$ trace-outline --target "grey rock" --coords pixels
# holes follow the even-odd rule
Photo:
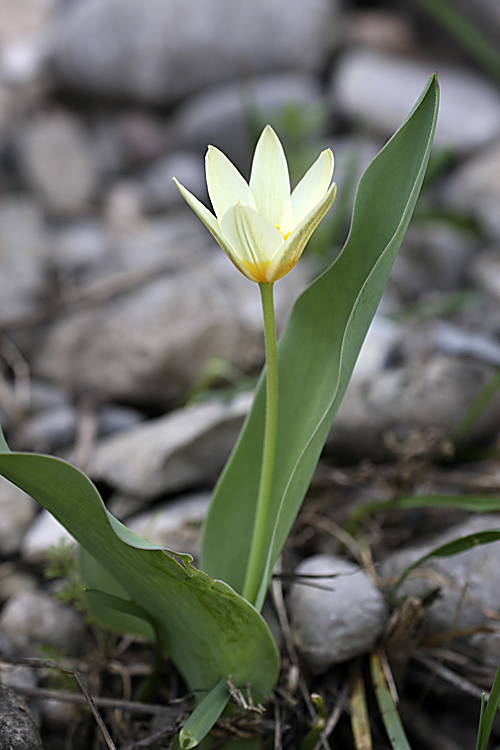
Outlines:
[[[401,367],[385,370],[371,377],[353,382],[348,388],[327,441],[327,448],[338,460],[358,461],[364,458],[375,460],[386,460],[392,455],[383,439],[391,433],[398,439],[403,440],[416,430],[425,431],[436,428],[444,436],[450,437],[471,404],[496,371],[495,366],[470,358],[436,354],[427,362],[417,362]],[[468,440],[472,443],[488,440],[495,436],[498,430],[500,403],[500,396],[496,396],[471,430]]]
[[[76,655],[80,652],[83,642],[85,631],[84,621],[80,613],[68,606],[62,604],[47,593],[34,591],[32,592],[22,592],[11,597],[4,606],[0,615],[0,628],[16,647],[25,655],[36,654],[39,647],[46,646],[57,649],[59,653],[70,655]]]
[[[31,414],[46,410],[59,408],[68,404],[68,400],[67,396],[62,389],[53,383],[35,378],[31,378],[29,385],[29,410]]]
[[[5,324],[35,310],[45,285],[44,275],[47,256],[47,236],[40,209],[27,198],[3,198],[0,208],[0,323]]]
[[[129,431],[99,441],[89,467],[89,475],[96,480],[103,480],[121,492],[144,498],[152,497],[213,483],[227,458],[251,403],[252,395],[244,394],[230,402],[212,401],[176,410],[163,417],[149,421]]]
[[[223,0],[213,0],[208,4],[202,0],[88,0],[70,7],[61,15],[59,27],[54,35],[52,69],[58,81],[73,89],[86,90],[100,95],[125,97],[159,103],[168,103],[209,85],[241,77],[242,69],[257,74],[265,71],[290,68],[306,71],[321,70],[338,37],[338,4],[329,0],[296,0],[292,10],[287,0],[256,0],[252,3],[228,4]]]
[[[403,335],[402,328],[378,312],[374,318],[365,339],[360,352],[352,375],[351,382],[365,379],[385,370],[392,356],[397,349]]]
[[[322,553],[305,560],[295,570],[296,575],[307,576],[301,582],[293,585],[289,600],[291,623],[295,641],[305,661],[313,673],[318,674],[325,671],[331,666],[361,655],[371,650],[385,625],[387,613],[384,597],[365,572],[356,565],[342,558]],[[317,580],[306,581],[308,576],[333,576]]]
[[[493,297],[495,301],[500,300],[500,247],[496,246],[492,246],[478,254],[471,265],[470,274],[473,280],[485,291]]]
[[[43,453],[49,453],[59,448],[70,445],[74,442],[78,423],[78,413],[74,406],[67,404],[48,410],[40,411],[25,420],[20,431],[19,436],[24,448]]]
[[[23,536],[36,514],[37,504],[25,493],[2,477],[0,481],[0,554],[7,557],[18,552]]]
[[[98,422],[97,425],[98,436],[104,436],[111,435],[129,430],[135,427],[145,420],[145,415],[137,409],[129,407],[114,405],[107,405],[98,410],[97,415]]]
[[[152,163],[143,173],[141,177],[141,202],[143,209],[147,212],[155,212],[171,208],[182,204],[183,199],[172,179],[175,175],[179,182],[195,195],[206,202],[207,196],[204,165],[198,154],[188,150],[179,150],[163,157]]]
[[[90,139],[79,120],[68,113],[58,112],[57,113],[39,114],[20,128],[17,137],[17,144],[21,167],[28,185],[37,193],[47,210],[54,214],[64,216],[88,212],[90,202],[94,199],[99,180],[98,167],[92,148]]]
[[[35,722],[27,705],[22,697],[10,688],[0,685],[0,746],[6,750],[43,750],[42,740]]]
[[[246,372],[262,363],[263,347],[260,301],[257,287],[236,271],[220,249],[211,253],[209,244],[204,244],[206,256],[189,266],[189,253],[187,248],[184,269],[167,275],[155,274],[156,278],[135,286],[128,294],[118,294],[102,304],[77,312],[57,322],[48,330],[33,364],[34,372],[61,385],[70,392],[97,392],[104,400],[143,403],[177,403],[201,377],[204,370],[215,357],[229,362]],[[306,285],[308,270],[304,262],[277,284],[276,301],[278,328],[282,326],[296,298]],[[100,302],[97,286],[95,296]]]
[[[4,602],[12,596],[25,591],[34,591],[39,585],[38,580],[28,573],[16,569],[14,563],[11,569],[7,569],[3,568],[2,574],[0,577],[0,602]],[[0,652],[2,649],[2,645],[0,642]]]
[[[32,668],[24,666],[19,666],[14,665],[2,667],[2,671],[0,674],[0,681],[2,685],[12,688],[21,688],[25,687],[29,688],[33,688],[37,686],[37,678],[36,671]]]
[[[472,156],[459,168],[452,175],[447,190],[447,202],[454,208],[464,212],[468,215],[475,215],[483,223],[484,227],[495,239],[500,238],[500,219],[498,211],[498,202],[500,198],[500,142],[496,141],[491,147],[484,149],[479,153]]]
[[[470,356],[488,363],[498,366],[500,365],[500,344],[490,335],[480,333],[477,331],[469,331],[441,321],[435,324],[433,337],[435,341],[437,350],[446,354]]]
[[[298,108],[301,112],[318,105],[322,92],[318,81],[315,77],[302,73],[282,73],[258,77],[246,86],[240,82],[216,86],[189,97],[186,102],[178,108],[172,128],[181,146],[204,153],[208,144],[217,146],[235,163],[244,171],[249,170],[249,157],[252,147],[248,110],[250,104],[254,109],[261,127],[268,123],[279,128],[284,109],[291,107]]]
[[[146,538],[150,541],[173,551],[190,554],[195,560],[199,560],[201,540],[201,529],[207,513],[211,497],[209,493],[200,493],[190,495],[171,501],[151,510],[133,517],[127,522],[127,526],[135,533]]]
[[[332,101],[346,114],[353,118],[365,120],[376,132],[389,137],[404,121],[435,68],[435,64],[408,59],[361,49],[351,49],[342,55],[335,67],[332,88]],[[466,70],[440,65],[439,72],[442,94],[440,113],[435,140],[436,145],[452,147],[459,153],[465,153],[482,146],[500,136],[500,96],[496,88],[481,77]]]
[[[392,270],[389,283],[390,287],[398,289],[399,297],[404,301],[412,301],[433,289],[452,291],[463,285],[467,275],[471,261],[477,248],[478,242],[464,231],[441,222],[426,222],[424,226],[412,225],[406,234]]]
[[[54,234],[52,260],[60,272],[68,274],[84,271],[89,268],[101,268],[106,262],[111,243],[111,239],[104,225],[96,221],[74,221],[63,224],[57,228]]]
[[[47,553],[51,547],[56,547],[63,543],[71,545],[75,543],[73,538],[65,528],[46,510],[42,510],[38,515],[33,523],[27,531],[22,541],[21,548],[21,552],[23,559],[29,562],[38,562],[42,559],[45,559]]]
[[[427,625],[430,633],[442,632],[493,625],[488,616],[488,610],[498,611],[500,607],[500,591],[497,584],[500,561],[500,541],[483,545],[478,545],[469,550],[450,557],[431,558],[417,568],[401,586],[400,594],[420,595],[432,588],[439,588],[439,595],[427,609]],[[410,546],[389,556],[380,566],[380,577],[387,578],[398,576],[419,559],[438,547],[458,538],[484,531],[500,528],[500,514],[488,514],[475,516],[422,543]],[[488,648],[492,643],[498,655],[500,642],[498,633],[492,639],[474,638],[474,642]]]

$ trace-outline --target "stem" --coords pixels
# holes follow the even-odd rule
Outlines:
[[[278,376],[276,334],[273,295],[273,284],[261,283],[260,288],[264,323],[266,358],[266,400],[265,429],[259,491],[248,564],[243,591],[243,595],[250,603],[255,604],[259,592],[266,551],[265,544],[271,496],[276,444],[278,408]]]

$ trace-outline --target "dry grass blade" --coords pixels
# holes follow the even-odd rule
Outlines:
[[[354,741],[356,750],[373,750],[368,711],[366,701],[366,696],[363,678],[359,663],[353,663],[351,667],[351,694],[350,699],[351,723]]]

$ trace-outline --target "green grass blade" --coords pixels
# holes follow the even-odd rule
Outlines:
[[[221,679],[204,699],[200,703],[188,719],[181,731],[179,735],[179,746],[181,750],[189,750],[199,744],[205,737],[223,712],[229,700],[229,693],[226,680]]]
[[[436,548],[420,558],[407,568],[401,575],[393,587],[389,599],[390,605],[394,604],[397,592],[404,581],[412,571],[429,559],[436,557],[449,557],[464,552],[477,546],[491,543],[500,540],[500,530],[497,529],[484,531],[458,538],[450,542]]]
[[[393,750],[411,750],[399,715],[398,710],[385,676],[384,671],[380,657],[377,652],[373,652],[370,657],[370,666],[375,693],[381,716],[389,739]]]
[[[270,552],[262,573],[259,606],[267,589],[272,570],[299,510],[328,433],[347,386],[363,341],[379,302],[397,252],[411,217],[419,193],[429,156],[437,117],[438,101],[437,81],[434,75],[407,120],[366,170],[358,187],[350,233],[342,252],[334,263],[298,299],[279,345],[279,417],[273,495],[266,545]],[[201,568],[215,578],[225,580],[238,592],[242,591],[249,555],[261,464],[266,381],[262,378],[253,406],[232,456],[217,486],[204,530]]]
[[[457,509],[479,514],[500,511],[500,497],[489,495],[423,495],[421,496],[412,496],[368,503],[358,507],[349,516],[346,526],[347,533],[353,534],[359,521],[366,516],[393,510],[408,510],[424,508],[444,508]]]
[[[484,705],[484,693],[481,707],[481,711],[478,732],[476,750],[487,750],[487,748],[493,725],[498,709],[500,702],[500,665],[497,670],[494,682],[485,708]]]

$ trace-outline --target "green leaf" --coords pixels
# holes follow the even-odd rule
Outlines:
[[[447,508],[458,509],[474,513],[481,513],[494,512],[500,510],[500,498],[492,495],[424,495],[420,496],[411,496],[388,500],[368,503],[358,507],[350,514],[346,527],[347,531],[352,534],[360,520],[367,515],[394,510],[407,510],[423,508]]]
[[[326,438],[347,386],[363,341],[379,302],[397,252],[411,217],[423,180],[435,129],[438,105],[437,80],[433,75],[409,117],[367,169],[358,187],[350,233],[340,257],[298,298],[279,346],[279,419],[272,506],[266,545],[270,551],[262,577],[259,606],[262,602],[274,566],[303,500]],[[237,591],[242,592],[254,519],[261,463],[265,400],[265,383],[263,377],[250,413],[231,458],[217,486],[205,526],[201,567],[212,576],[226,581]]]
[[[186,722],[179,735],[179,747],[183,750],[189,750],[198,745],[211,729],[225,708],[229,700],[229,692],[226,680],[221,679],[197,707]]]
[[[144,611],[159,633],[163,646],[190,688],[196,691],[209,691],[221,680],[231,676],[235,685],[242,686],[249,683],[257,693],[268,695],[274,686],[279,666],[277,651],[265,622],[253,607],[224,583],[215,581],[192,565],[190,556],[170,552],[132,533],[106,510],[96,489],[85,475],[60,459],[36,454],[0,453],[0,474],[24,490],[52,513],[74,537],[109,573],[131,605],[119,605],[138,621],[136,615]]]
[[[495,720],[500,702],[500,665],[497,670],[492,688],[486,706],[484,704],[484,693],[483,693],[477,739],[476,750],[487,750],[488,745],[494,721]]]
[[[393,750],[411,750],[410,746],[403,727],[398,711],[397,707],[388,684],[380,657],[377,652],[373,652],[370,656],[370,665],[372,677],[376,698],[384,725]]]
[[[446,557],[453,556],[478,546],[491,543],[500,540],[500,529],[495,529],[475,533],[458,538],[436,548],[423,556],[410,565],[401,575],[391,590],[389,598],[389,604],[394,604],[396,594],[403,582],[413,570],[429,559],[435,557]]]

